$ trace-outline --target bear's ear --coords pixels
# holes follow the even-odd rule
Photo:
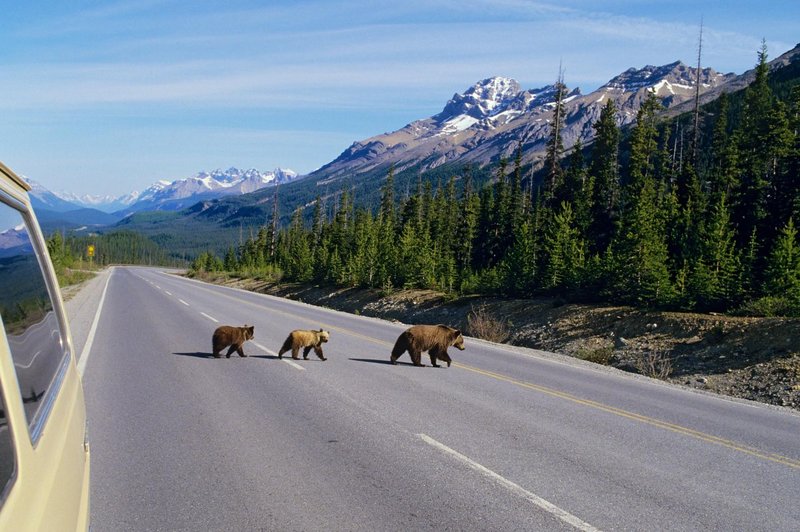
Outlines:
[[[454,329],[454,333],[456,337],[457,336],[462,335],[461,331],[458,329]]]

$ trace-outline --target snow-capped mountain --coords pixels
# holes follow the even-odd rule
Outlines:
[[[114,212],[127,207],[136,201],[138,194],[136,192],[122,196],[102,195],[94,195],[90,194],[78,195],[70,192],[62,191],[55,193],[62,199],[78,206],[89,208],[93,208],[108,213]]]
[[[556,85],[535,89],[523,90],[517,81],[503,77],[494,77],[480,81],[462,93],[456,93],[446,104],[441,112],[429,118],[415,121],[397,131],[376,136],[354,143],[337,158],[308,176],[321,183],[368,172],[394,164],[397,171],[416,166],[421,171],[457,161],[481,166],[496,161],[501,157],[511,157],[522,140],[525,163],[541,160],[550,131],[550,123],[555,105]],[[565,98],[565,124],[561,134],[567,150],[579,139],[585,144],[593,138],[593,126],[608,98],[614,100],[618,110],[618,124],[623,126],[634,121],[638,110],[648,91],[654,91],[666,109],[693,98],[697,81],[697,69],[679,62],[659,67],[649,66],[638,69],[632,68],[615,77],[598,89],[584,96],[578,88],[569,90]],[[700,71],[700,92],[705,92],[725,84],[736,76],[732,74],[722,75],[707,67]]]
[[[85,208],[95,209],[107,213],[127,214],[145,210],[178,210],[189,206],[195,202],[224,196],[245,194],[272,185],[287,183],[298,178],[297,173],[291,170],[278,168],[273,171],[264,172],[254,169],[242,170],[232,167],[226,170],[217,169],[211,172],[203,171],[192,177],[172,181],[160,180],[141,192],[135,191],[122,196],[79,195],[68,192],[54,193],[37,182],[27,179],[32,187],[31,195],[35,202],[34,208],[58,212],[65,212]]]
[[[0,232],[0,257],[2,257],[19,254],[22,251],[28,251],[32,249],[31,240],[27,233],[27,229],[23,224]]]
[[[81,208],[80,205],[53,192],[40,183],[25,176],[20,177],[31,186],[30,196],[35,211],[43,210],[47,210],[55,212],[67,212]]]
[[[140,193],[134,193],[129,196],[134,199],[122,213],[127,213],[148,210],[178,210],[189,206],[198,201],[232,195],[246,194],[267,187],[290,182],[298,177],[297,173],[288,169],[277,169],[273,171],[262,172],[255,169],[241,170],[233,167],[226,170],[215,170],[209,173],[204,171],[188,178],[172,181],[160,180]]]

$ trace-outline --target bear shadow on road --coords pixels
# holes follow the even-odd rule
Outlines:
[[[174,352],[173,354],[175,355],[191,357],[199,358],[214,359],[213,354],[209,352]]]
[[[371,363],[389,365],[393,365],[390,360],[382,359],[353,358],[349,358],[349,360],[360,362],[364,362]],[[404,365],[413,366],[413,363],[407,362],[397,361],[395,365]]]

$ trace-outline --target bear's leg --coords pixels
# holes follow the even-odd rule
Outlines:
[[[451,365],[452,360],[449,355],[446,349],[441,353],[440,352],[439,358],[447,363],[447,367],[450,367]]]
[[[407,331],[399,336],[393,348],[391,355],[390,360],[393,365],[397,364],[397,359],[405,353],[408,345],[410,345],[409,335]]]
[[[395,347],[392,352],[390,358],[390,360],[393,365],[397,365],[397,360],[405,351],[405,349],[401,350],[398,349],[400,348]]]
[[[299,346],[297,347],[293,346],[292,349],[292,357],[294,360],[298,360],[299,358]]]
[[[409,352],[414,366],[423,366],[425,365],[421,363],[421,351],[411,348],[413,349],[409,349]]]
[[[308,359],[308,355],[311,350],[314,347],[312,346],[306,346],[303,351],[303,356],[304,360],[306,360]]]
[[[224,347],[220,347],[214,346],[212,349],[212,353],[214,358],[221,358],[221,356],[222,356],[220,352]]]
[[[432,367],[440,367],[437,363],[438,348],[434,348],[429,351],[429,355]]]
[[[233,344],[229,349],[226,354],[226,358],[230,358],[231,354],[239,348],[236,344]]]
[[[321,345],[318,345],[313,347],[314,350],[317,356],[323,361],[328,360],[323,356],[323,351]]]
[[[240,357],[245,357],[249,356],[245,354],[243,350],[243,346],[240,345],[238,349],[237,348],[237,353],[238,353]]]

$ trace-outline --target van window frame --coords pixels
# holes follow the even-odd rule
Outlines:
[[[36,450],[56,400],[61,391],[70,361],[73,355],[70,344],[66,335],[66,325],[63,320],[63,311],[57,303],[58,298],[53,296],[59,289],[48,260],[49,256],[46,248],[42,249],[43,241],[43,234],[30,208],[23,202],[13,196],[4,188],[0,188],[0,203],[17,211],[20,215],[24,223],[46,288],[58,325],[62,348],[62,359],[52,378],[45,393],[42,404],[33,419],[26,423],[31,445]],[[22,401],[22,391],[20,387],[18,378],[15,371],[15,377],[20,395],[20,405]],[[4,327],[3,334],[6,335]]]
[[[13,469],[5,484],[0,490],[0,508],[2,508],[9,494],[16,483],[19,476],[19,467],[18,450],[15,429],[10,420],[8,415],[9,403],[7,395],[9,394],[8,387],[3,381],[2,376],[0,376],[0,405],[4,410],[7,427],[9,435],[9,441],[13,458]],[[0,317],[0,325],[2,325],[2,317]]]

